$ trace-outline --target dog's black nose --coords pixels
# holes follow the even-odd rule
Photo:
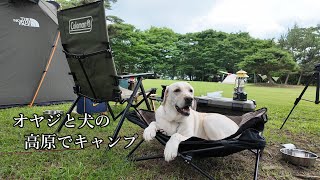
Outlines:
[[[186,105],[190,105],[191,107],[193,99],[192,97],[185,97],[184,100],[185,98],[185,103]]]

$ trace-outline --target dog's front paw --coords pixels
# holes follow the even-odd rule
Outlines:
[[[153,140],[156,135],[156,129],[152,127],[148,127],[144,130],[143,137],[146,141],[150,141]]]
[[[169,145],[172,143],[168,143],[170,144],[167,144],[164,151],[164,155],[165,161],[169,162],[170,161],[174,160],[175,158],[176,156],[177,158],[178,148],[172,145]]]

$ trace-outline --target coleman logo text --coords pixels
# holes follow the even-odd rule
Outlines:
[[[93,19],[92,16],[88,16],[84,17],[72,19],[69,20],[69,34],[73,34],[84,33],[91,32],[92,28],[92,23]]]

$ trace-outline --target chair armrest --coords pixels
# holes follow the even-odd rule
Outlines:
[[[140,74],[135,74],[121,75],[116,76],[120,79],[128,78],[135,77],[142,77],[151,76],[155,74],[156,73],[138,73]]]

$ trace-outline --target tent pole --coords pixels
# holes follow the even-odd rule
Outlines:
[[[42,85],[44,79],[46,75],[52,60],[54,53],[55,53],[59,38],[60,38],[60,32],[59,30],[54,44],[53,49],[51,52],[49,60],[47,64],[44,72],[41,78],[40,82],[34,95],[32,100],[29,105],[29,107],[32,107],[37,96]]]

